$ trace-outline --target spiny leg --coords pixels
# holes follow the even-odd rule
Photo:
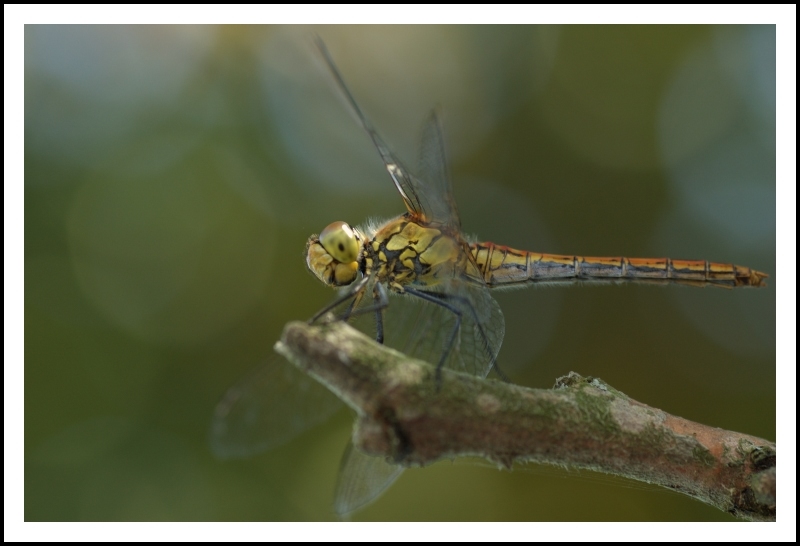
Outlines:
[[[353,309],[357,307],[363,297],[364,291],[362,290],[355,295],[352,299],[343,313],[340,320],[347,322],[351,316]]]
[[[384,344],[383,312],[383,309],[388,306],[388,298],[385,289],[382,284],[378,283],[373,293],[373,297],[376,303],[374,304],[376,317],[376,341],[380,344]]]
[[[354,285],[352,289],[342,294],[315,314],[308,322],[309,324],[313,324],[322,316],[340,305],[349,299],[353,300],[341,318],[341,320],[346,320],[351,316],[353,308],[363,295],[362,293],[364,288],[369,280],[369,277],[365,277],[355,285]]]
[[[376,284],[373,293],[374,304],[367,306],[358,309],[359,303],[363,297],[366,285],[370,277],[365,277],[352,288],[316,313],[307,323],[312,324],[326,313],[334,309],[349,299],[351,300],[347,307],[340,317],[336,317],[335,320],[341,320],[347,322],[350,318],[375,311],[376,325],[376,341],[381,344],[384,344],[383,311],[389,305],[388,296],[383,285],[379,283]]]
[[[384,337],[383,320],[382,311],[389,306],[388,296],[384,286],[380,283],[376,283],[373,293],[374,304],[357,309],[357,305],[364,293],[362,290],[357,297],[348,307],[345,314],[342,318],[345,321],[352,317],[362,315],[374,311],[376,323],[376,341],[382,345],[384,342]]]
[[[456,323],[453,328],[448,339],[444,350],[436,367],[435,376],[436,387],[438,391],[441,387],[441,375],[442,369],[453,347],[456,337],[460,331],[462,316],[461,311],[441,299],[442,295],[434,293],[430,293],[406,287],[404,292],[424,300],[442,307],[453,313],[456,318]]]
[[[492,369],[504,382],[511,382],[507,375],[499,368],[494,350],[483,327],[478,319],[477,314],[471,302],[466,298],[459,296],[434,292],[423,292],[418,290],[406,288],[406,291],[413,291],[416,295],[423,293],[435,299],[428,299],[428,300],[443,306],[453,312],[453,307],[449,305],[445,305],[445,300],[457,301],[464,307],[468,309],[477,328],[481,339],[484,345],[484,350],[491,360],[490,364]],[[459,325],[460,323],[460,311],[459,313]]]
[[[481,323],[478,319],[477,314],[474,307],[469,299],[460,296],[446,295],[444,296],[448,299],[455,300],[460,300],[463,306],[468,308],[482,340],[484,344],[484,349],[491,360],[491,369],[505,382],[509,383],[511,382],[509,378],[499,367],[497,363],[497,355]]]
[[[386,308],[389,304],[388,297],[384,288],[381,284],[377,284],[375,291],[373,295],[375,303],[360,308],[352,309],[347,318],[370,313],[374,311],[379,312]]]

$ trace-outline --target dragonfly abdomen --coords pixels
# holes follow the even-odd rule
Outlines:
[[[698,260],[675,260],[668,258],[587,257],[581,256],[546,254],[519,250],[487,242],[470,244],[470,250],[487,285],[499,288],[530,283],[599,283],[630,282],[664,284],[673,283],[697,286],[717,286],[729,288],[750,286],[755,287],[765,286],[764,280],[768,275],[743,266]]]

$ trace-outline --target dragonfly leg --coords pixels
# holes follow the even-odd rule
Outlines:
[[[363,307],[357,308],[353,305],[349,306],[347,318],[361,315],[373,312],[382,312],[389,304],[388,296],[383,286],[378,284],[373,295],[374,301],[375,303]],[[379,320],[382,328],[382,316]],[[340,303],[345,300],[341,300],[337,303]]]
[[[469,311],[476,326],[484,346],[484,350],[491,360],[491,368],[504,382],[510,382],[509,377],[498,367],[495,350],[490,342],[486,333],[481,325],[474,308],[468,299],[458,296],[433,292],[426,292],[415,289],[406,288],[406,292],[410,292],[414,295],[431,302],[442,306],[454,313],[457,317],[457,326],[456,331],[460,327],[461,313],[457,308],[447,303],[447,300],[458,301],[462,307],[466,307]],[[450,348],[450,343],[448,349],[445,353],[437,369],[437,379],[440,373],[440,369],[445,361]],[[424,293],[426,297],[420,295]]]
[[[500,369],[497,363],[496,353],[494,348],[490,342],[488,337],[483,327],[478,319],[476,311],[472,304],[467,298],[451,295],[443,295],[445,299],[456,300],[460,301],[462,305],[467,308],[470,312],[484,344],[484,349],[491,360],[491,368],[504,382],[510,382],[510,380],[506,374]]]
[[[383,327],[382,312],[380,309],[376,309],[375,314],[376,312],[376,341],[380,344],[384,344],[384,334]]]
[[[376,336],[376,341],[382,345],[384,342],[383,315],[383,310],[388,304],[388,298],[385,290],[382,284],[378,283],[374,292],[373,295],[375,302]]]
[[[314,315],[308,322],[311,324],[315,323],[321,317],[330,311],[334,309],[349,299],[353,300],[352,301],[340,319],[347,321],[354,313],[353,309],[363,295],[363,291],[370,278],[367,275],[349,290],[324,307]]]
[[[381,344],[384,344],[383,311],[389,304],[388,296],[384,287],[381,283],[377,283],[373,292],[373,298],[374,304],[360,308],[356,307],[363,292],[358,297],[354,299],[348,307],[343,318],[345,321],[351,317],[375,311],[376,329],[376,341]]]
[[[352,311],[361,299],[362,294],[361,293],[354,297],[348,305],[344,312],[342,316],[342,320],[346,322],[348,321],[351,315]]]
[[[462,317],[462,312],[458,309],[445,301],[446,296],[436,293],[431,293],[407,287],[404,292],[406,293],[442,307],[453,313],[456,319],[456,322],[447,341],[445,348],[439,361],[436,367],[435,377],[437,391],[441,386],[441,371],[453,347],[457,335],[460,330]]]
[[[357,307],[364,295],[364,290],[369,279],[370,278],[366,277],[351,289],[341,296],[337,298],[318,312],[310,319],[309,323],[312,324],[326,313],[334,309],[349,299],[351,300],[344,312],[335,320],[341,320],[347,322],[350,318],[375,311],[376,329],[376,341],[382,345],[384,342],[383,311],[389,304],[389,300],[385,287],[379,283],[376,284],[373,292],[373,304],[362,307]]]

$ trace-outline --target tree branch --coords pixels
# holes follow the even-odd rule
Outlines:
[[[402,466],[423,466],[444,458],[479,456],[508,467],[518,461],[533,461],[614,474],[676,490],[744,519],[774,521],[776,512],[775,489],[776,455],[775,444],[755,437],[695,423],[637,402],[596,378],[585,378],[573,373],[558,379],[553,390],[533,389],[444,370],[440,389],[435,388],[434,367],[382,346],[341,322],[312,326],[297,322],[288,324],[276,349],[331,390],[358,412],[353,443],[368,454],[385,457]]]

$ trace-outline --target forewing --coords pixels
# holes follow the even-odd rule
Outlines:
[[[415,176],[389,148],[356,102],[323,42],[317,37],[316,43],[337,85],[362,126],[369,135],[398,191],[403,199],[408,211],[423,221],[439,223],[460,229],[460,223],[448,175],[443,135],[440,120],[436,111],[432,112],[424,126],[420,150],[420,172]]]
[[[341,401],[313,379],[301,372],[281,357],[276,355],[252,371],[229,389],[215,409],[209,434],[209,440],[213,453],[218,457],[226,459],[247,457],[281,445],[308,429],[327,420],[342,405]]]
[[[392,152],[374,128],[355,100],[323,42],[317,37],[315,42],[331,72],[338,87],[344,96],[347,102],[354,112],[360,124],[367,132],[380,155],[386,169],[402,197],[409,212],[416,215],[425,216],[426,211],[413,183],[411,173]]]
[[[429,220],[446,225],[456,232],[460,232],[460,221],[456,203],[454,199],[448,165],[441,119],[438,112],[435,108],[428,117],[423,128],[420,144],[418,174],[418,178],[412,177],[411,183],[415,188],[415,193],[420,196],[428,214]]]

